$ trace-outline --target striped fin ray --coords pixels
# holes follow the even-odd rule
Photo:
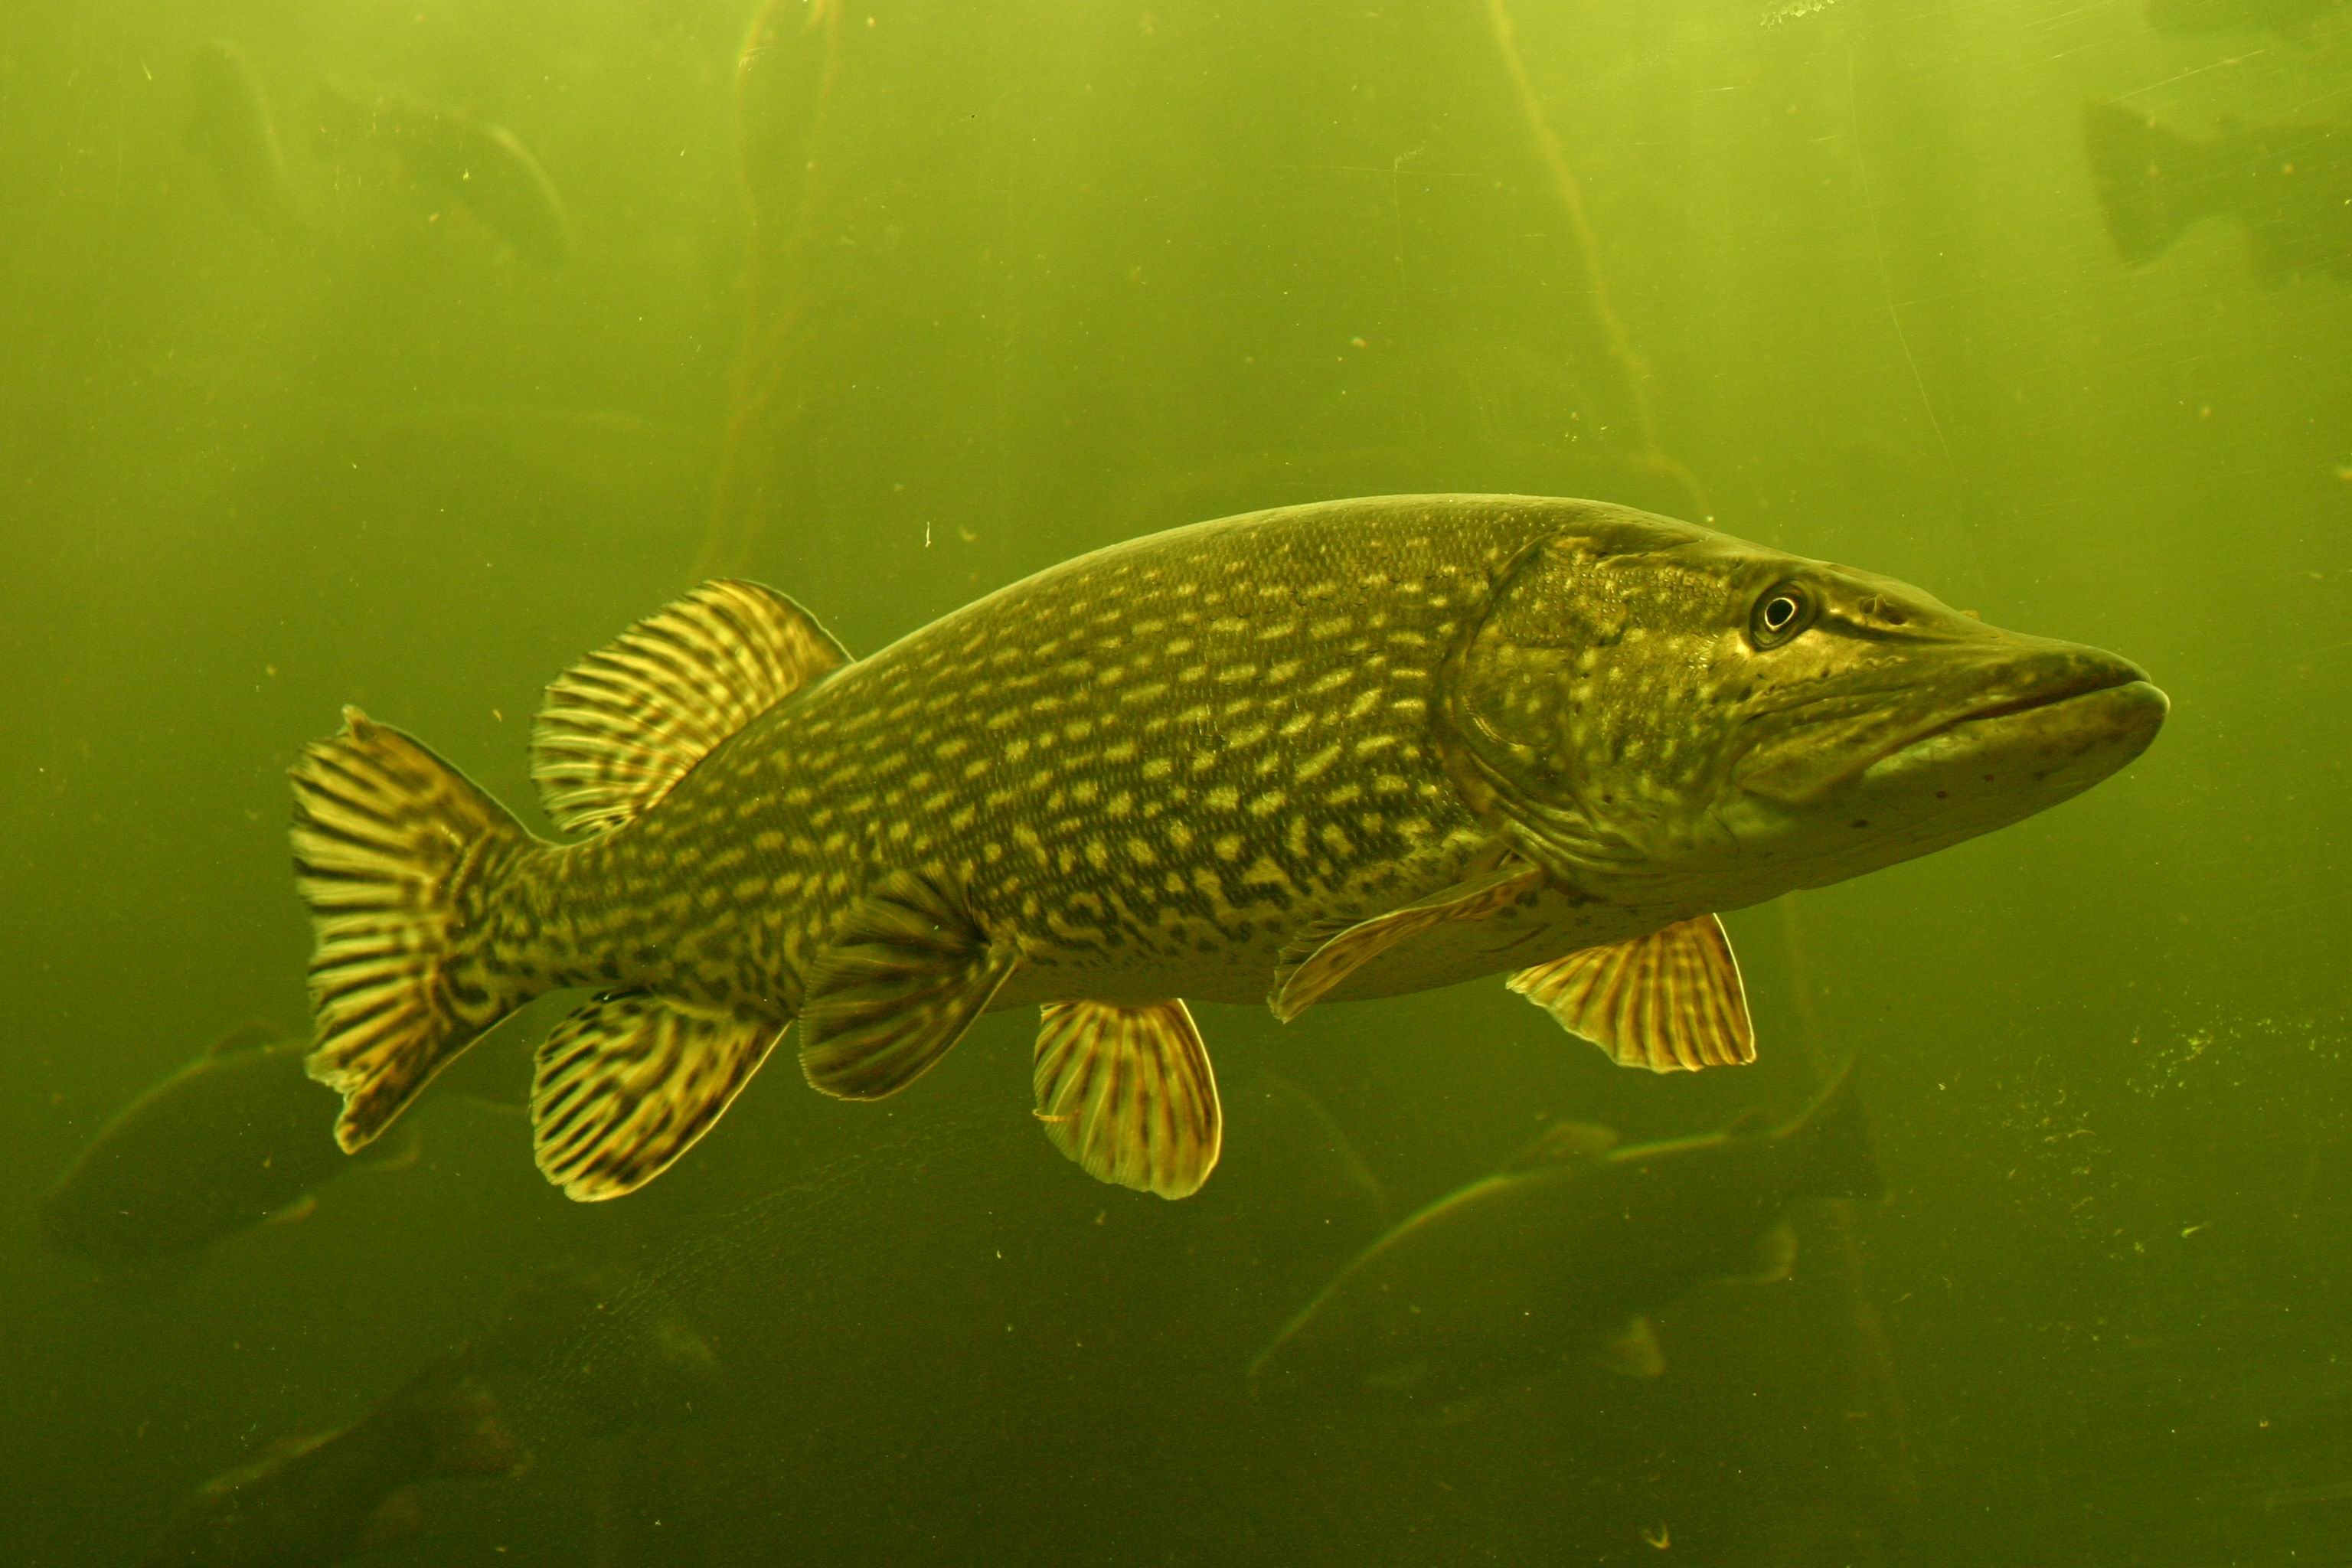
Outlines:
[[[567,671],[549,687],[531,737],[532,774],[548,815],[568,832],[596,833],[627,820],[657,800],[719,744],[780,700],[849,659],[846,651],[806,613],[780,593],[755,584],[721,578],[707,584],[643,621]]]
[[[1098,1180],[1176,1200],[1196,1192],[1213,1171],[1221,1152],[1222,1114],[1212,1066],[1197,1029],[1181,1000],[1141,1007],[1125,1007],[1088,1001],[1044,1006],[1034,1067],[1036,1111],[1056,1148]]]
[[[959,1040],[1019,965],[1019,952],[1010,943],[994,942],[950,899],[924,877],[895,872],[847,913],[834,938],[812,963],[802,1020],[801,1062],[810,1084],[825,1093],[854,1100],[878,1100],[899,1090],[925,1072]]]
[[[499,994],[487,967],[467,947],[467,932],[478,929],[499,868],[530,841],[504,809],[419,742],[348,708],[341,733],[307,747],[289,774],[294,796],[293,846],[298,889],[314,921],[315,945],[309,973],[317,1045],[306,1062],[310,1075],[345,1097],[335,1134],[342,1149],[355,1152],[377,1136],[445,1063],[522,999]]]
[[[1753,1028],[1736,958],[1717,917],[1706,915],[1670,925],[1640,939],[1580,951],[1508,976],[1507,986],[1549,1011],[1565,1028],[1599,1045],[1620,1065],[1664,1072],[1752,1062],[1756,1054]]]
[[[536,1162],[544,1175],[575,1201],[594,1202],[625,1195],[659,1175],[708,1131],[764,1060],[784,1031],[772,1021],[698,1012],[642,992],[603,994],[580,1007],[554,1029],[538,1051],[531,1100]]]

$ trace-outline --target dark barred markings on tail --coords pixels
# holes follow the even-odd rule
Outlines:
[[[1096,1178],[1171,1198],[1197,1190],[1223,1147],[1215,1076],[1188,1002],[1269,1003],[1277,1015],[1498,975],[1623,1065],[1666,1072],[1738,1064],[1757,1051],[1736,958],[1714,914],[1905,860],[2018,820],[2096,784],[2154,738],[2166,701],[2134,665],[2098,650],[2000,631],[1902,584],[1605,503],[1509,496],[1401,496],[1284,508],[1150,535],[1049,568],[856,661],[796,604],[757,584],[714,581],[654,614],[554,681],[533,730],[533,773],[551,818],[581,838],[544,845],[422,744],[356,714],[295,768],[297,872],[317,925],[315,1075],[344,1094],[343,1146],[373,1138],[450,1058],[519,1004],[558,985],[598,990],[540,1048],[531,1104],[537,1163],[573,1199],[610,1199],[649,1182],[708,1132],[791,1026],[813,1086],[856,1100],[905,1089],[992,1009],[1040,1007],[1032,1083],[1047,1138]]]
[[[415,739],[348,709],[343,733],[309,747],[294,770],[296,878],[317,928],[310,982],[318,1037],[309,1070],[346,1098],[336,1136],[349,1151],[378,1135],[449,1060],[514,1008],[554,986],[612,977],[610,958],[571,953],[562,922],[544,916],[528,873],[562,852],[530,837],[504,808]],[[662,799],[709,752],[784,696],[847,660],[843,649],[788,598],[759,585],[720,579],[650,617],[552,683],[533,731],[534,773],[550,816],[562,827],[594,837],[628,821]],[[569,1195],[585,1202],[618,1196],[655,1178],[707,1131],[772,1049],[788,1020],[760,1007],[709,1006],[642,989],[600,994],[562,1022],[539,1051],[532,1097],[535,1150],[541,1171]]]
[[[784,1031],[771,1020],[705,1013],[635,992],[600,995],[557,1026],[539,1053],[532,1099],[536,1152],[541,1170],[570,1196],[591,1201],[631,1192],[667,1168],[707,1131],[758,1069]],[[626,1093],[630,1085],[661,1086],[663,1093]]]
[[[373,1141],[450,1058],[528,995],[506,994],[475,946],[496,881],[532,841],[509,814],[420,742],[348,708],[341,734],[310,745],[290,773],[295,802],[293,842],[298,889],[313,917],[317,939],[309,978],[317,1034],[310,1074],[346,1097],[335,1136],[347,1152]]]

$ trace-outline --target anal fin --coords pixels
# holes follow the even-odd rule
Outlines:
[[[1746,1267],[1720,1277],[1724,1283],[1764,1285],[1782,1282],[1793,1275],[1799,1254],[1799,1239],[1791,1223],[1784,1215],[1755,1239]]]
[[[1138,1007],[1084,1001],[1045,1006],[1033,1069],[1037,1113],[1055,1146],[1097,1179],[1172,1199],[1189,1196],[1207,1180],[1221,1151],[1222,1112],[1211,1064],[1197,1029],[1181,1000]]]
[[[1450,887],[1428,898],[1355,923],[1327,936],[1316,931],[1284,955],[1268,1003],[1283,1022],[1291,1021],[1367,963],[1404,940],[1448,921],[1479,919],[1505,908],[1544,882],[1544,873],[1538,868],[1514,861]]]
[[[1507,986],[1549,1011],[1564,1028],[1599,1045],[1620,1065],[1664,1072],[1751,1062],[1755,1057],[1754,1031],[1738,965],[1717,917],[1706,915],[1676,922],[1642,938],[1580,951],[1508,976]]]
[[[667,1168],[712,1126],[772,1049],[783,1030],[772,1020],[697,1011],[645,992],[604,994],[585,1004],[557,1026],[538,1052],[531,1101],[536,1161],[543,1174],[576,1201],[602,1201],[635,1191]]]
[[[1020,964],[1018,948],[992,939],[942,890],[922,877],[895,872],[848,912],[832,940],[813,963],[802,1016],[801,1062],[810,1084],[826,1093],[846,1099],[877,1100],[901,1089],[937,1062],[963,1035]]]

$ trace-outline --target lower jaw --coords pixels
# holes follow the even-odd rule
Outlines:
[[[2054,789],[2058,798],[2095,784],[2133,760],[2153,742],[2169,705],[2162,692],[2146,680],[2135,680],[2100,688],[2033,707],[1957,722],[1906,744],[1864,769],[1853,783],[1864,794],[1888,785],[1915,792],[1939,784],[1998,786],[2030,792],[2063,776],[2081,775],[2081,782]]]
[[[1823,831],[1851,833],[1854,841],[1842,847],[1832,843],[1813,858],[1799,886],[1819,886],[1926,856],[2016,824],[2062,804],[2109,777],[2130,759],[2127,755],[2077,759],[2075,765],[2044,771],[2023,784],[2005,779],[2000,768],[1980,766],[1963,775],[1944,775],[1909,782],[1916,787],[1874,792],[1876,798],[1859,798]]]
[[[2090,789],[2130,760],[2126,756],[2043,776],[2030,785],[2003,784],[2000,769],[1979,766],[1971,773],[1939,773],[1853,792],[1835,805],[1809,811],[1802,822],[1787,822],[1753,840],[1751,864],[1725,868],[1738,874],[1720,908],[1742,907],[1790,890],[1822,887],[1932,854],[2023,821]],[[1763,847],[1777,837],[1779,848]]]

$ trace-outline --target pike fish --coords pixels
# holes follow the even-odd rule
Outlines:
[[[1348,1394],[1374,1390],[1460,1398],[1582,1358],[1635,1376],[1664,1369],[1649,1313],[1663,1310],[1705,1282],[1780,1279],[1793,1267],[1796,1242],[1784,1211],[1805,1199],[1872,1199],[1882,1187],[1850,1068],[1811,1110],[1781,1128],[1751,1114],[1721,1132],[1622,1148],[1608,1129],[1560,1122],[1503,1170],[1447,1195],[1391,1230],[1347,1266],[1284,1329],[1249,1369],[1254,1389],[1284,1395]]]
[[[413,188],[425,198],[466,211],[525,261],[548,269],[559,269],[569,260],[572,247],[571,221],[556,187],[530,149],[508,127],[478,119],[460,110],[428,104],[396,91],[363,93],[330,81],[320,88],[314,114],[320,141],[331,154],[359,149],[392,156]]]
[[[113,1116],[38,1201],[42,1241],[49,1250],[121,1268],[196,1255],[215,1242],[272,1218],[298,1218],[314,1205],[316,1189],[352,1165],[316,1134],[317,1121],[334,1102],[303,1070],[310,1042],[268,1025],[255,1023],[230,1032],[202,1056],[138,1096]],[[377,1144],[394,1161],[414,1157],[415,1144]]]
[[[192,65],[191,116],[183,138],[184,147],[211,169],[225,199],[242,220],[272,236],[293,234],[302,227],[300,212],[268,99],[257,74],[242,50],[225,41],[214,41],[198,49]]]
[[[2181,136],[2133,108],[2113,103],[2092,103],[2084,110],[2084,137],[2096,194],[2111,239],[2123,260],[2135,266],[2155,260],[2192,227],[2210,218],[2232,219],[2244,232],[2253,270],[2260,280],[2274,286],[2297,274],[2352,279],[2352,129],[2326,123],[2225,124],[2209,140]]]
[[[472,1349],[462,1349],[436,1361],[360,1419],[333,1431],[275,1444],[259,1456],[204,1483],[180,1506],[145,1562],[152,1568],[316,1568],[369,1552],[415,1532],[421,1521],[417,1496],[421,1483],[442,1478],[504,1478],[523,1470],[530,1457],[509,1433]]]
[[[1223,1128],[1212,1068],[1187,1001],[1266,1002],[1286,1020],[1319,1001],[1391,995],[1495,973],[1622,1063],[1662,1071],[1748,1061],[1756,1047],[1737,964],[1716,913],[1920,856],[2050,807],[2114,773],[2151,742],[2167,701],[2134,664],[2094,648],[2000,631],[1895,581],[1752,545],[1691,524],[1592,501],[1471,495],[1376,498],[1294,507],[1179,528],[1080,557],[993,594],[856,662],[790,599],[751,583],[712,582],[641,623],[551,686],[531,743],[542,805],[573,842],[544,843],[421,742],[355,711],[292,768],[297,882],[315,921],[313,1074],[343,1094],[338,1142],[364,1147],[451,1058],[518,1005],[556,986],[595,989],[539,1048],[531,1103],[537,1163],[572,1198],[608,1199],[652,1180],[708,1131],[792,1026],[804,1076],[827,1094],[872,1100],[906,1089],[991,1008],[1039,1007],[1034,1108],[1054,1144],[1097,1178],[1174,1198],[1196,1191],[1216,1161]]]

